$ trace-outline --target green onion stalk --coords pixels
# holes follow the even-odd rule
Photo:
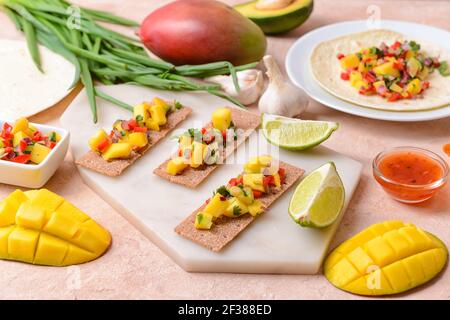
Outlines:
[[[125,109],[132,111],[132,106],[106,94],[95,87],[96,82],[108,85],[122,83],[127,83],[164,90],[179,91],[203,91],[223,98],[239,106],[244,107],[239,101],[221,91],[220,86],[206,83],[192,78],[202,79],[210,76],[227,74],[231,75],[237,92],[239,88],[236,72],[256,67],[257,62],[236,67],[227,61],[196,65],[176,66],[172,64],[149,56],[138,38],[125,35],[110,29],[99,23],[100,22],[134,28],[140,25],[136,22],[107,12],[75,6],[64,0],[0,0],[0,7],[9,17],[18,29],[24,33],[31,58],[38,69],[43,72],[39,50],[39,44],[62,56],[74,65],[76,71],[71,87],[72,89],[81,80],[85,88],[94,122],[97,123],[97,97],[105,100]]]

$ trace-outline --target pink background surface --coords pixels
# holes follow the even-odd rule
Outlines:
[[[362,298],[335,289],[321,274],[310,276],[287,275],[199,274],[185,272],[152,243],[144,237],[119,214],[83,183],[69,153],[63,164],[45,187],[57,192],[92,216],[111,232],[114,241],[111,249],[100,259],[83,265],[64,268],[42,267],[7,261],[0,261],[0,299],[6,299],[350,299]],[[450,118],[435,121],[418,123],[400,123],[372,120],[340,113],[313,101],[303,118],[338,121],[341,127],[324,145],[364,163],[363,175],[331,247],[336,245],[373,223],[391,219],[399,219],[413,223],[437,235],[449,246],[450,242],[450,189],[449,185],[430,201],[419,206],[407,206],[390,199],[379,187],[371,175],[371,161],[378,152],[386,148],[402,145],[412,145],[426,148],[443,155],[442,146],[450,140]],[[382,18],[409,21],[432,25],[449,31],[450,23],[448,16],[450,1],[410,1],[316,0],[313,15],[302,27],[284,36],[269,38],[269,53],[275,56],[282,66],[288,47],[300,36],[313,29],[333,22],[368,18],[367,9],[370,4],[380,6]],[[110,11],[140,21],[152,10],[169,1],[145,0],[122,1],[114,0],[78,1],[74,3]],[[450,271],[445,270],[440,276],[429,284],[394,298],[423,299],[450,299]],[[74,93],[58,105],[31,118],[32,122],[59,124],[59,118],[73,97]],[[0,12],[0,37],[14,39],[22,38],[7,18]],[[0,199],[14,190],[14,186],[0,185]],[[224,1],[233,4],[243,1]]]

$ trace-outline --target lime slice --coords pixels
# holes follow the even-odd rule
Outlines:
[[[344,187],[335,166],[334,162],[330,162],[315,170],[302,180],[300,184],[298,185],[290,202],[289,209],[289,213],[294,220],[302,226],[307,227],[323,228],[328,226],[335,222],[341,212],[344,205],[345,192]]]
[[[339,124],[334,122],[303,120],[267,114],[262,114],[262,123],[263,133],[265,137],[270,143],[283,148],[291,150],[303,150],[314,147],[318,145],[330,137],[330,135],[338,128]]]

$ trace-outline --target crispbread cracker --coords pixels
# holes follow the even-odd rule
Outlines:
[[[211,174],[218,166],[218,164],[210,165],[203,165],[198,168],[187,167],[181,174],[175,176],[168,174],[166,170],[169,159],[168,159],[152,172],[157,175],[173,183],[179,184],[189,188],[195,188]],[[225,159],[236,150],[238,146],[246,140],[260,125],[260,115],[234,108],[230,108],[232,112],[232,120],[237,129],[243,130],[243,134],[238,139],[234,145],[226,149],[223,159]],[[212,126],[209,122],[205,127]]]
[[[149,144],[142,150],[138,153],[135,153],[130,159],[115,159],[111,161],[106,161],[102,156],[91,150],[80,158],[75,161],[75,163],[83,167],[108,176],[118,176],[122,174],[122,172],[132,164],[154,145],[162,139],[180,123],[187,118],[192,111],[192,109],[188,107],[183,107],[182,109],[173,111],[167,115],[167,122],[160,131],[149,131],[151,132]]]
[[[194,224],[195,222],[196,214],[202,210],[206,204],[195,211],[175,228],[175,232],[182,236],[215,252],[219,252],[221,250],[230,242],[240,234],[256,217],[254,217],[249,214],[245,214],[237,218],[231,218],[223,216],[214,221],[213,227],[209,230],[200,230],[196,229]],[[286,169],[286,180],[279,192],[265,196],[259,199],[263,204],[264,208],[268,208],[273,203],[303,175],[304,170],[280,161],[279,163],[280,167]],[[266,211],[262,214],[268,214]]]

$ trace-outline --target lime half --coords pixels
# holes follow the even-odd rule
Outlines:
[[[335,122],[319,121],[303,120],[267,114],[262,114],[262,123],[263,133],[266,139],[271,143],[282,148],[293,150],[303,150],[314,147],[318,145],[330,137],[331,134],[340,126]]]
[[[289,206],[289,213],[294,220],[302,226],[307,227],[323,228],[332,224],[339,217],[344,205],[345,194],[344,187],[335,166],[334,162],[330,162],[315,170],[300,182],[295,191]]]

